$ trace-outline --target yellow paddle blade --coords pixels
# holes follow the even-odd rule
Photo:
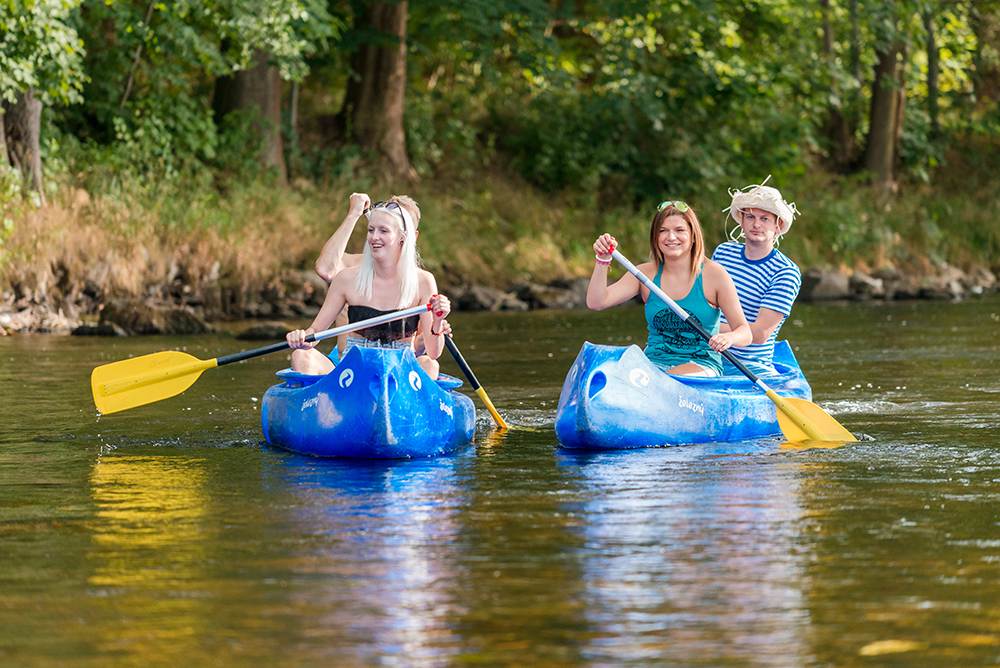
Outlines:
[[[180,351],[164,351],[107,364],[94,368],[91,377],[92,392],[95,405],[101,414],[108,414],[155,402],[180,394],[194,383],[204,370],[217,366],[216,359],[202,360]]]
[[[812,402],[800,398],[781,397],[772,390],[768,390],[767,394],[776,405],[779,425],[787,440],[793,442],[807,441],[850,442],[858,441],[854,435],[821,408]]]
[[[484,388],[481,385],[475,392],[492,415],[497,425],[501,431],[505,431],[509,429],[508,425],[501,416],[491,401]]]

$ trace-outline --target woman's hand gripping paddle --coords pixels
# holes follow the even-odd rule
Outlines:
[[[102,365],[94,369],[91,376],[91,385],[94,402],[100,414],[109,414],[162,400],[182,393],[193,384],[205,370],[288,349],[290,344],[285,341],[263,347],[206,360],[202,360],[180,351],[164,351]],[[312,334],[306,337],[306,342],[317,342],[353,331],[364,329],[426,312],[430,308],[430,304],[417,306]]]
[[[854,435],[816,404],[803,399],[780,396],[736,358],[728,349],[720,353],[735,366],[767,395],[776,404],[779,427],[788,441],[799,442],[807,440],[833,442],[850,442],[857,441]],[[658,286],[618,251],[613,249],[611,255],[647,288],[665,302],[673,312],[690,326],[707,342],[712,337],[697,320],[692,320],[688,314]]]
[[[476,393],[494,418],[498,428],[502,431],[507,431],[509,428],[507,424],[496,409],[485,390],[480,384],[474,373],[466,361],[450,335],[445,335],[445,343],[449,351]]]

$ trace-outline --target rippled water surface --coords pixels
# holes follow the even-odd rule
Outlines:
[[[875,438],[838,449],[798,451],[781,448],[780,440],[581,455],[559,451],[551,428],[561,383],[583,340],[624,344],[643,337],[641,310],[456,315],[456,339],[493,399],[515,428],[503,438],[491,434],[482,412],[476,443],[456,455],[433,460],[383,463],[315,460],[267,448],[259,435],[259,399],[284,361],[280,354],[206,372],[190,390],[172,400],[97,419],[89,394],[89,371],[97,364],[176,346],[205,359],[247,347],[225,334],[191,338],[87,339],[37,336],[0,338],[0,663],[5,665],[274,663],[348,665],[551,665],[976,666],[1000,662],[1000,298],[958,303],[799,306],[785,331],[812,383],[816,400],[852,430]]]

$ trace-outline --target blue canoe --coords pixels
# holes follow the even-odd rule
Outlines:
[[[308,375],[286,370],[277,373],[284,382],[269,388],[262,399],[261,416],[263,433],[268,444],[303,454],[324,457],[377,458],[381,459],[429,457],[448,453],[472,440],[475,424],[475,410],[471,399],[455,391],[462,383],[458,379],[442,374],[438,381],[432,381],[420,367],[411,350],[353,347],[327,375]]]
[[[780,435],[774,403],[742,374],[712,378],[695,378],[666,374],[652,363],[638,346],[625,347],[598,345],[586,342],[564,382],[557,411],[555,427],[557,438],[564,447],[572,449],[620,449],[653,446],[745,440]],[[767,384],[780,395],[811,400],[811,389],[786,341],[776,343],[774,360],[778,375],[764,376]]]

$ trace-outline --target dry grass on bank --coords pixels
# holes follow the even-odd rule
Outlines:
[[[635,261],[645,259],[649,217],[626,206],[603,212],[589,193],[547,194],[500,170],[485,170],[473,178],[443,182],[428,178],[408,186],[388,185],[359,178],[349,183],[319,187],[301,179],[286,189],[268,183],[228,184],[223,191],[212,185],[117,189],[114,196],[97,191],[88,193],[67,179],[44,208],[35,208],[25,201],[0,200],[0,218],[13,220],[13,228],[0,234],[0,301],[59,305],[79,303],[83,294],[94,304],[112,297],[170,296],[180,290],[196,294],[208,286],[226,286],[247,295],[263,294],[289,270],[310,269],[323,243],[343,218],[351,190],[368,191],[375,200],[406,192],[420,203],[423,214],[419,246],[426,266],[435,273],[443,289],[470,282],[506,288],[525,281],[542,282],[588,274],[592,265],[592,241],[599,232],[612,231]],[[925,272],[946,261],[964,268],[995,264],[1000,253],[1000,226],[994,221],[998,198],[993,188],[969,183],[965,189],[909,185],[902,196],[881,201],[863,184],[815,172],[779,186],[804,212],[781,248],[804,268],[820,265],[871,270],[889,266]],[[691,195],[705,228],[709,250],[724,239],[726,195],[722,190]],[[350,250],[359,250],[364,235],[362,222],[355,231]]]
[[[590,269],[586,259],[598,222],[594,214],[582,215],[573,205],[551,199],[525,185],[499,177],[470,183],[442,185],[428,179],[403,188],[374,183],[318,188],[303,180],[284,190],[265,183],[228,189],[224,197],[215,192],[175,192],[147,199],[125,196],[112,197],[66,185],[50,196],[47,206],[36,208],[26,201],[0,203],[0,216],[15,220],[0,253],[0,301],[68,306],[81,302],[81,294],[96,303],[115,297],[167,297],[179,287],[194,295],[211,286],[235,287],[245,295],[263,294],[289,270],[310,270],[323,243],[344,217],[351,190],[366,191],[378,200],[395,193],[410,193],[422,206],[420,247],[424,262],[444,288],[467,283],[483,283],[508,287],[517,282],[550,280],[578,275]],[[364,236],[364,222],[356,228],[349,249],[359,252]]]
[[[74,301],[82,292],[96,298],[157,295],[177,281],[195,292],[207,285],[220,283],[239,286],[248,293],[261,290],[284,269],[310,264],[321,241],[319,226],[302,224],[307,209],[296,198],[279,207],[255,205],[253,199],[234,200],[230,213],[244,222],[238,227],[220,229],[210,224],[178,226],[164,224],[159,211],[139,209],[108,197],[92,196],[82,190],[67,188],[57,193],[45,207],[37,208],[21,203],[13,230],[4,243],[0,280],[15,299],[27,297],[31,302],[60,304]]]

